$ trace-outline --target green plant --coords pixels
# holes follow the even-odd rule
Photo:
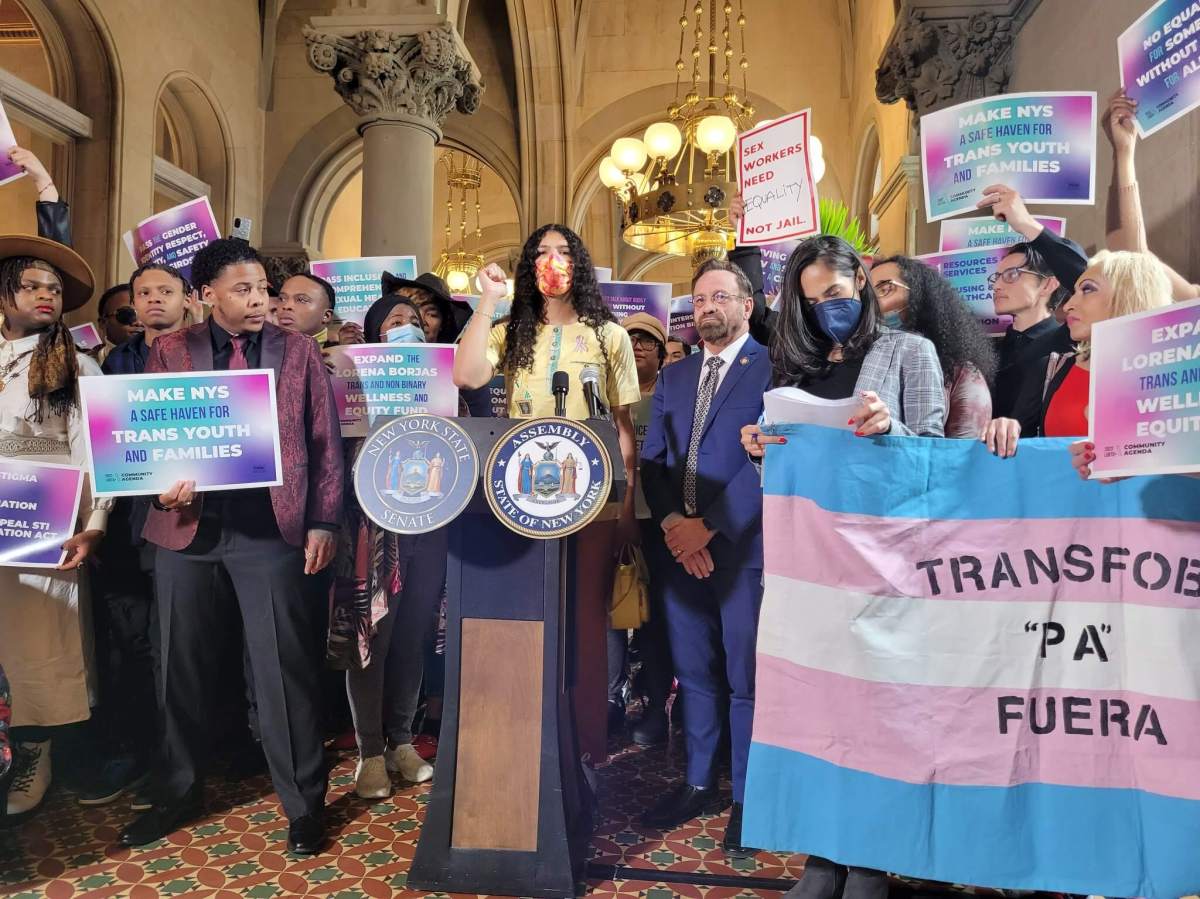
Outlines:
[[[821,197],[819,204],[820,230],[822,234],[840,237],[848,243],[861,255],[876,255],[879,249],[872,245],[868,236],[858,219],[854,218],[845,204]]]

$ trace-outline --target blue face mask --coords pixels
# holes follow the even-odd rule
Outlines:
[[[402,344],[424,342],[424,332],[419,326],[412,324],[406,324],[388,330],[386,336],[388,344]]]
[[[883,314],[883,320],[886,327],[897,330],[902,330],[904,326],[900,312],[897,309]]]
[[[843,345],[849,340],[860,320],[862,313],[862,304],[858,298],[840,298],[823,301],[812,306],[812,311],[822,332],[836,344]]]

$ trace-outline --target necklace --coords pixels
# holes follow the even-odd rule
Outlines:
[[[3,392],[12,376],[19,362],[24,358],[24,353],[15,358],[0,370],[0,392]]]

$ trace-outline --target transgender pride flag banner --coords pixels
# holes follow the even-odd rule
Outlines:
[[[1178,897],[1200,889],[1200,555],[1200,480],[1177,476],[1132,479],[1108,486],[1079,480],[1069,463],[1066,440],[1024,440],[1014,459],[993,458],[977,441],[894,437],[866,439],[838,430],[792,424],[778,429],[789,443],[769,448],[764,472],[765,590],[758,635],[756,706],[747,785],[743,843],[768,849],[797,851],[913,877],[977,886],[1119,896]],[[813,477],[818,459],[832,471]]]

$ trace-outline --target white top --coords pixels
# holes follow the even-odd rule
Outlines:
[[[725,377],[740,353],[743,346],[750,336],[748,330],[719,353],[712,353],[706,345],[705,346],[700,378],[698,382],[697,395],[707,372],[707,363],[710,358],[717,356],[721,358],[724,363],[717,371],[717,381],[714,391],[714,395],[721,385]]]
[[[40,335],[33,335],[16,340],[9,340],[0,335],[0,445],[0,456],[72,465],[89,470],[82,413],[78,410],[65,417],[51,413],[40,423],[33,419],[28,385],[29,365]],[[108,514],[113,504],[112,498],[92,499],[90,491],[90,477],[85,477],[80,512],[84,530],[106,530]],[[77,353],[77,361],[81,376],[102,376],[101,370],[95,361],[85,354]]]

